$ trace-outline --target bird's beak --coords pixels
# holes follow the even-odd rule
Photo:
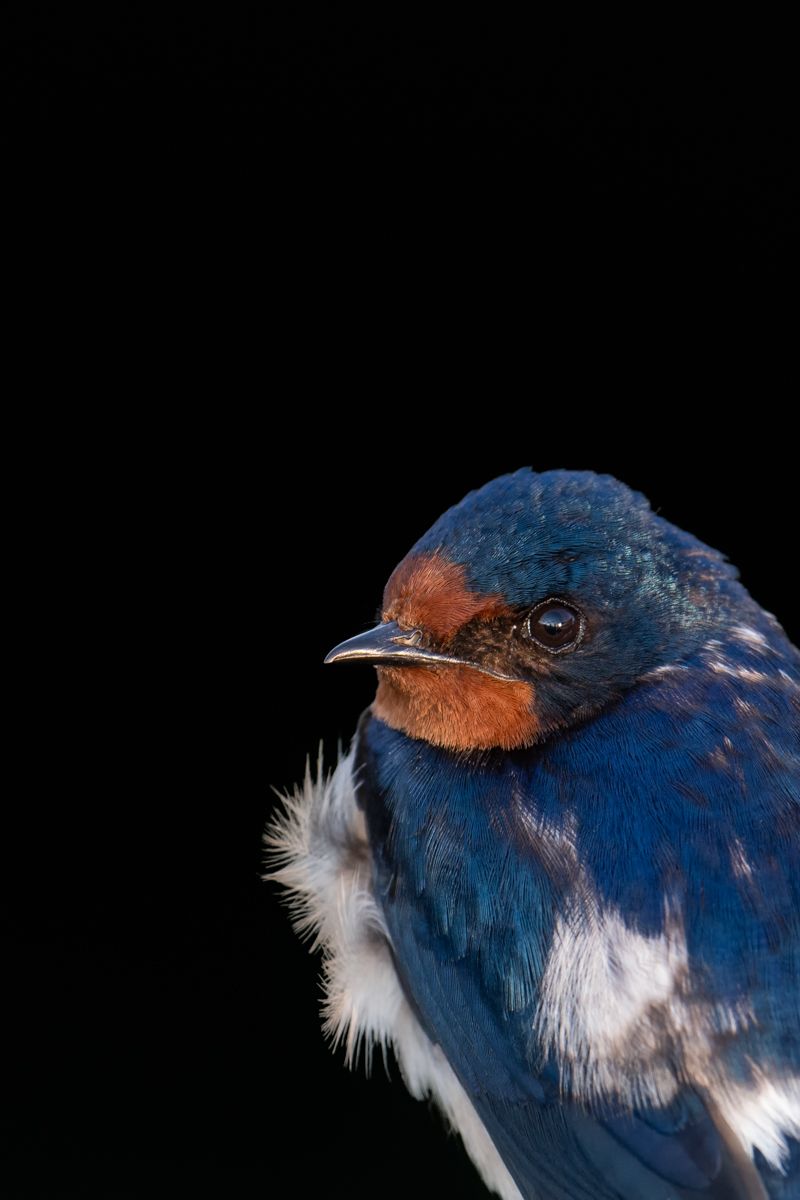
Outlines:
[[[325,658],[324,663],[361,660],[367,661],[376,666],[385,665],[407,666],[417,664],[431,666],[453,665],[470,668],[507,681],[512,678],[484,665],[427,648],[420,644],[422,635],[419,629],[405,630],[394,621],[383,623],[336,646]]]
[[[463,659],[448,656],[420,645],[421,630],[403,630],[394,620],[381,624],[334,647],[324,660],[325,664],[353,660],[368,660],[374,665],[393,664],[402,665],[418,663],[433,665],[446,663],[466,665]]]

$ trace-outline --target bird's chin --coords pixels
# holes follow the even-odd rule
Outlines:
[[[377,667],[379,684],[373,707],[374,714],[388,725],[408,735],[454,751],[479,750],[497,748],[509,750],[529,745],[539,739],[540,723],[536,712],[534,687],[526,681],[500,678],[469,666],[448,664],[440,666]]]

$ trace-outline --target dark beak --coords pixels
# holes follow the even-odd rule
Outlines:
[[[422,633],[418,630],[404,630],[395,621],[383,623],[336,646],[325,658],[325,664],[351,660],[369,660],[373,665],[392,664],[402,665],[416,663],[432,664],[455,663],[463,665],[463,660],[447,656],[419,645]]]
[[[404,630],[395,621],[383,623],[336,646],[325,658],[324,663],[361,660],[367,661],[374,665],[423,665],[434,666],[447,664],[470,667],[483,673],[506,680],[510,678],[500,672],[476,663],[427,648],[419,644],[422,636],[420,629]]]

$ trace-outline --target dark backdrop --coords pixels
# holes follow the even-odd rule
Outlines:
[[[797,637],[795,455],[784,425],[790,386],[781,263],[788,212],[782,115],[788,84],[772,47],[697,44],[695,32],[629,50],[607,31],[605,42],[493,27],[439,31],[346,29],[330,20],[293,30],[266,27],[251,14],[239,20],[42,26],[17,38],[13,130],[46,214],[30,247],[47,246],[47,284],[63,288],[55,325],[36,340],[77,395],[88,372],[101,406],[60,410],[37,429],[27,505],[36,518],[35,635],[21,643],[33,660],[20,701],[22,755],[7,807],[8,1053],[3,1072],[9,1196],[313,1195],[344,1187],[348,1196],[483,1194],[456,1141],[378,1065],[369,1084],[326,1050],[319,1029],[317,967],[294,937],[272,889],[261,882],[261,833],[277,787],[292,785],[322,738],[329,759],[373,693],[369,669],[321,668],[325,651],[372,620],[389,570],[444,507],[497,473],[525,464],[608,470],[646,493],[664,515],[729,553],[756,597]],[[65,332],[79,307],[82,350]]]

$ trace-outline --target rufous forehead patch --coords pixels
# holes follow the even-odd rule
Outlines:
[[[499,594],[478,593],[467,588],[465,567],[448,560],[437,551],[431,554],[413,554],[406,557],[394,570],[385,589],[383,603],[383,616],[385,620],[395,620],[403,628],[423,628],[442,640],[450,638],[467,622],[478,616],[489,618],[510,613],[511,609]]]

